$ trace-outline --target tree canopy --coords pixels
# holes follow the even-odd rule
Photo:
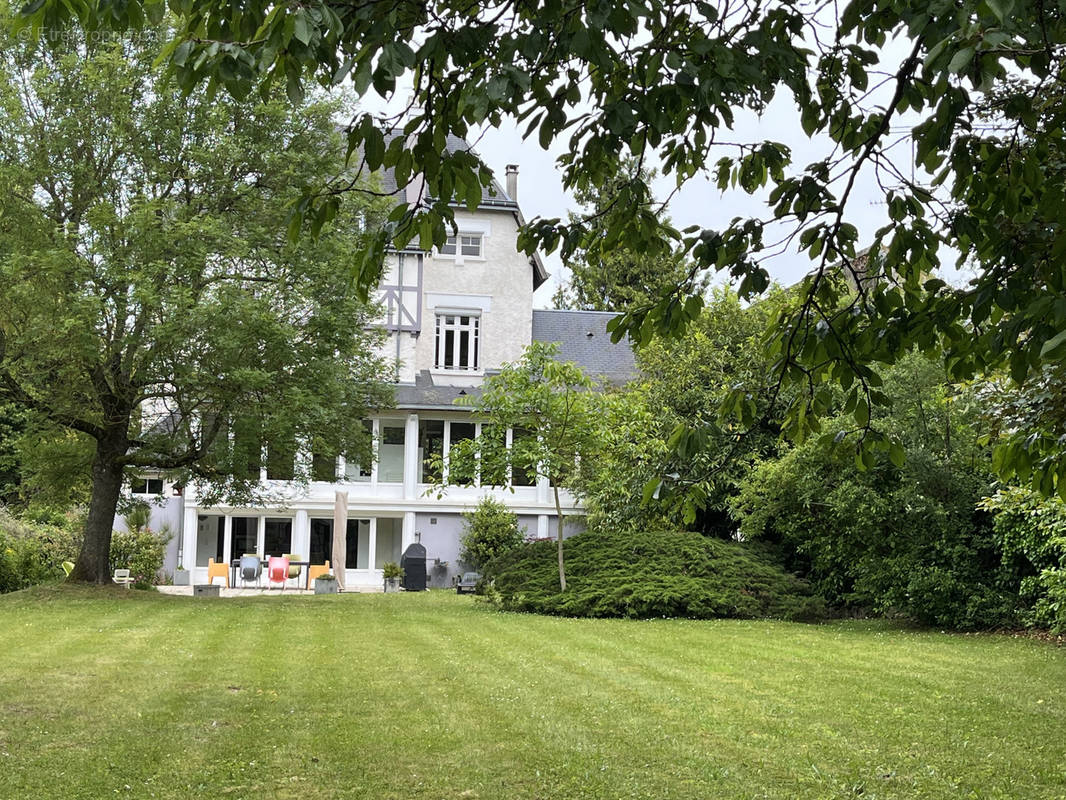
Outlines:
[[[569,255],[565,264],[570,273],[567,281],[558,288],[552,300],[555,308],[621,312],[647,306],[663,294],[688,285],[691,279],[689,266],[680,253],[672,251],[656,254],[634,251],[622,246],[612,248],[595,248],[593,252],[582,246]],[[630,156],[619,162],[614,173],[606,185],[583,185],[575,188],[574,195],[581,208],[581,213],[569,212],[569,221],[579,221],[584,217],[594,221],[609,210],[619,189],[632,180],[635,174],[646,183],[654,178],[654,172],[641,168],[634,157]],[[602,225],[596,235],[606,238],[611,232]]]
[[[780,381],[808,387],[786,407],[784,430],[798,438],[819,429],[834,384],[853,394],[850,410],[868,451],[891,446],[870,421],[885,402],[878,372],[915,347],[945,354],[952,378],[964,378],[1008,364],[1017,382],[1066,353],[1066,231],[1060,223],[1066,187],[1058,162],[1066,129],[1061,83],[1066,55],[1066,19],[1058,7],[1036,0],[854,0],[843,6],[819,4],[580,0],[367,3],[190,1],[174,5],[182,29],[161,52],[186,90],[203,82],[242,98],[282,83],[295,101],[307,82],[351,84],[358,95],[415,89],[401,137],[385,138],[392,121],[361,111],[351,118],[347,144],[365,169],[392,168],[400,184],[416,173],[424,178],[424,192],[410,206],[395,209],[391,224],[353,271],[364,292],[378,279],[385,242],[439,244],[447,234],[453,199],[474,206],[490,173],[471,152],[444,153],[445,137],[514,117],[544,146],[561,145],[560,170],[565,188],[606,184],[621,154],[655,165],[680,185],[702,174],[765,199],[765,213],[677,231],[664,223],[648,184],[638,175],[618,188],[610,208],[594,220],[536,219],[526,227],[521,241],[528,250],[608,252],[618,246],[655,256],[679,248],[696,268],[730,275],[745,299],[769,286],[766,258],[796,248],[813,261],[800,303],[777,320],[767,348]],[[80,19],[88,29],[136,26],[163,9],[162,1],[34,0],[24,10],[21,23],[37,33]],[[682,286],[620,320],[616,329],[646,343],[655,332],[674,333],[699,314],[702,296]],[[777,135],[738,136],[736,120],[764,112],[772,102],[793,108],[798,128],[811,138],[814,155],[803,164]],[[866,176],[881,185],[889,219],[869,244],[873,258],[857,261],[856,186]],[[309,189],[295,211],[315,224],[333,215],[349,179]],[[978,268],[974,282],[960,289],[937,277],[948,247]],[[1033,466],[1057,485],[1066,479],[1066,459],[1058,447]],[[898,144],[911,145],[915,172],[898,164]],[[743,403],[727,398],[744,424],[753,424]]]
[[[284,236],[288,204],[307,175],[335,173],[344,153],[333,119],[337,105],[317,101],[293,109],[283,97],[240,103],[199,88],[185,95],[152,64],[169,29],[156,25],[137,37],[16,38],[4,23],[0,63],[0,400],[32,414],[34,431],[49,428],[86,457],[77,463],[92,486],[84,543],[72,579],[108,581],[108,544],[124,475],[148,469],[166,472],[180,485],[195,480],[206,498],[245,495],[258,485],[262,463],[295,477],[311,468],[295,457],[300,448],[331,454],[370,451],[360,420],[367,407],[387,402],[389,369],[373,355],[374,335],[365,332],[373,311],[349,291],[345,267],[376,212],[372,204],[350,205],[325,235],[290,244]]]
[[[582,461],[594,457],[601,438],[601,396],[595,391],[596,385],[575,363],[556,360],[559,345],[535,341],[527,347],[519,361],[505,365],[499,373],[488,377],[482,393],[460,398],[482,422],[482,435],[478,438],[452,442],[447,461],[434,466],[441,492],[448,485],[516,485],[520,473],[535,478],[543,477],[550,483],[556,510],[558,576],[561,590],[566,590],[563,538],[565,527],[560,495],[560,489],[576,490],[581,484],[578,475]],[[509,444],[505,433],[508,428],[513,429]]]

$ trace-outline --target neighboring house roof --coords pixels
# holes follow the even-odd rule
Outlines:
[[[575,362],[588,375],[603,379],[612,384],[623,384],[637,375],[636,359],[632,348],[626,340],[614,343],[606,329],[607,323],[618,314],[611,312],[552,310],[535,310],[533,311],[532,338],[536,341],[560,343],[557,360]]]
[[[482,197],[479,209],[507,211],[515,215],[519,225],[525,225],[525,220],[516,198],[511,198],[500,183],[494,177],[489,186],[482,188]],[[382,190],[389,195],[395,197],[400,202],[409,202],[407,188],[398,186],[392,168],[382,172]],[[533,289],[539,288],[549,277],[539,253],[534,253],[530,258],[530,263],[533,269]],[[450,153],[472,151],[471,145],[458,136],[448,135],[446,141],[446,151]],[[394,131],[386,135],[386,144],[400,134]],[[453,201],[452,206],[463,207],[461,203]]]

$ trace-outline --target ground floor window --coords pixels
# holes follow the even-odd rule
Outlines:
[[[381,569],[385,563],[390,562],[399,563],[402,553],[402,520],[395,518],[378,518],[377,523],[376,552],[375,559],[375,568]]]
[[[292,535],[292,519],[266,519],[264,529],[264,556],[281,556],[291,553]]]
[[[195,566],[207,567],[209,560],[213,559],[220,564],[223,560],[224,536],[225,517],[221,516],[198,516],[197,543],[195,561]],[[182,566],[189,567],[187,562]]]
[[[258,517],[232,517],[230,560],[237,559],[246,554],[256,554],[258,550]]]
[[[370,520],[349,519],[347,523],[345,569],[369,569]],[[310,523],[310,561],[314,564],[321,564],[333,559],[333,534],[334,520],[327,518],[311,518]]]

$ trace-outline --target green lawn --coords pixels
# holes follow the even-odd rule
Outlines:
[[[49,588],[0,597],[0,796],[10,798],[195,797],[350,798],[1035,798],[1066,797],[1066,650],[1029,640],[908,631],[877,623],[847,622],[821,626],[761,622],[585,621],[496,613],[472,599],[447,593],[196,600],[134,591]]]

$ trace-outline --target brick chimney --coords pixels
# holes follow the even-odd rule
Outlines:
[[[509,197],[512,201],[517,202],[518,178],[518,165],[509,163],[506,167],[506,191]]]

